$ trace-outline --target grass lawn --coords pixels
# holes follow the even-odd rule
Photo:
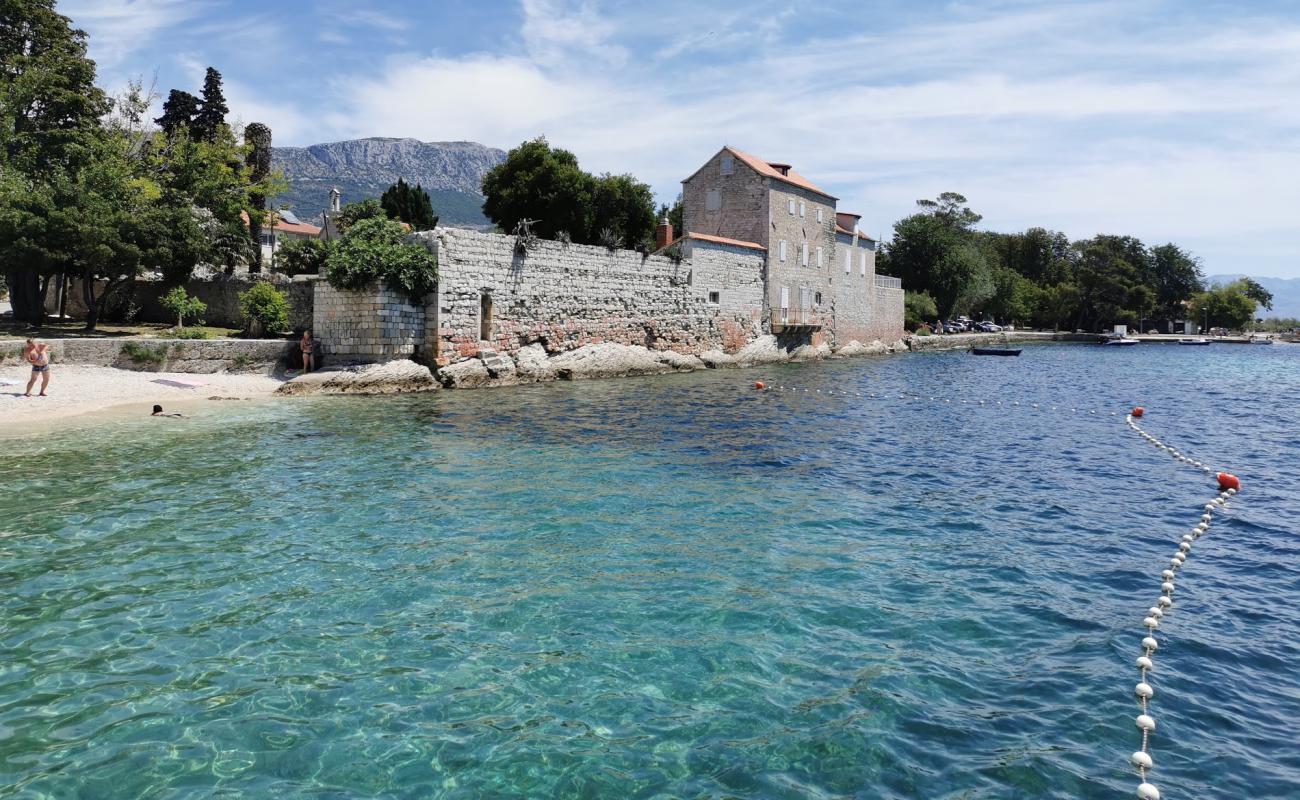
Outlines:
[[[174,338],[174,326],[163,323],[139,323],[133,324],[101,323],[94,332],[85,332],[82,321],[50,319],[45,325],[37,327],[5,317],[0,317],[0,339],[24,339],[29,337],[45,339],[80,338],[123,338],[128,337],[151,338]],[[186,326],[184,332],[203,331],[210,339],[234,337],[240,332],[236,329],[202,326]]]

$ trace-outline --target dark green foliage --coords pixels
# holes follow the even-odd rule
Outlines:
[[[607,246],[633,248],[641,244],[652,244],[657,221],[652,193],[648,185],[640,182],[630,175],[614,175],[606,174],[594,179],[589,230],[596,232],[596,241]]]
[[[368,219],[385,219],[389,218],[380,201],[376,199],[371,198],[355,203],[351,203],[342,207],[341,211],[335,219],[340,234],[346,234],[350,228],[358,222]]]
[[[1142,324],[1143,328],[1184,317],[1184,303],[1203,288],[1198,261],[1173,244],[1150,248],[1134,237],[1103,235],[1071,243],[1064,234],[1036,227],[1015,235],[974,230],[981,217],[966,205],[966,197],[946,191],[935,200],[918,200],[921,212],[896,222],[893,239],[878,257],[878,272],[900,277],[908,290],[932,293],[941,315],[947,317],[963,312],[1008,322],[1027,321],[1051,327],[1067,326],[1097,331],[1116,323]]]
[[[164,103],[162,116],[153,120],[168,137],[172,136],[182,129],[188,129],[199,112],[200,104],[199,98],[188,92],[182,90],[172,89],[167,99]]]
[[[438,216],[434,214],[433,207],[428,193],[418,184],[412,187],[399,177],[399,181],[382,194],[380,204],[390,219],[394,219],[407,223],[413,231],[433,230],[438,222]]]
[[[292,239],[282,243],[277,251],[275,265],[277,271],[289,275],[314,275],[322,272],[331,249],[330,243],[320,239]]]
[[[169,350],[167,345],[152,346],[135,342],[129,341],[123,344],[119,353],[138,366],[158,367],[166,360]]]
[[[505,160],[484,177],[484,213],[503,231],[514,231],[521,220],[535,220],[531,231],[542,238],[555,239],[562,230],[576,243],[632,247],[652,240],[656,220],[653,199],[649,187],[629,175],[606,175],[595,177],[581,170],[575,156],[569,151],[551,147],[543,137],[523,143],[509,152]]]
[[[210,66],[206,69],[201,105],[191,124],[192,135],[201,140],[210,142],[215,140],[229,110],[222,89],[222,75],[214,68]]]
[[[332,286],[344,289],[363,289],[381,280],[392,288],[402,291],[415,303],[422,303],[425,295],[433,291],[437,283],[437,260],[424,246],[404,243],[406,231],[396,222],[381,216],[362,219],[352,224],[330,253],[326,263],[326,276]]]
[[[920,292],[906,291],[904,295],[904,325],[906,330],[916,331],[924,323],[928,323],[936,321],[938,317],[937,305],[932,297],[926,292]]]
[[[261,123],[254,122],[246,126],[244,132],[245,143],[249,148],[246,159],[250,174],[250,180],[256,183],[266,180],[270,176],[272,133],[269,127]],[[265,216],[266,194],[255,187],[250,193],[250,220],[249,229],[250,237],[255,246],[255,256],[249,272],[260,272],[262,265],[262,254],[260,243],[261,230]]]
[[[260,281],[238,296],[241,313],[248,331],[256,335],[273,334],[283,332],[289,328],[289,316],[290,308],[286,295],[270,283]]]
[[[1208,323],[1208,327],[1220,327],[1236,330],[1244,329],[1253,321],[1256,309],[1258,284],[1246,277],[1224,286],[1216,286],[1193,297],[1190,311],[1192,319],[1202,324]]]

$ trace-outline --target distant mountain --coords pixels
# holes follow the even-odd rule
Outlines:
[[[328,207],[330,187],[338,186],[345,204],[380,195],[401,177],[411,184],[419,183],[429,192],[433,206],[442,223],[476,226],[491,225],[482,213],[481,181],[486,172],[505,158],[504,151],[472,142],[424,142],[408,138],[367,138],[301,147],[275,147],[272,154],[272,167],[283,172],[290,185],[289,191],[271,201],[276,204],[287,204],[300,217],[310,220]]]
[[[1300,278],[1287,279],[1239,275],[1219,275],[1209,276],[1206,280],[1208,285],[1226,284],[1243,277],[1250,277],[1273,294],[1273,310],[1257,309],[1257,316],[1300,319]]]

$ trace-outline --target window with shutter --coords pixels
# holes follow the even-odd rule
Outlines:
[[[780,240],[779,247],[779,260],[784,263],[787,259],[787,244],[786,240]]]
[[[867,255],[866,252],[862,252],[860,258],[860,272],[861,276],[865,277],[866,275]]]
[[[806,209],[805,203],[801,201],[799,204],[799,215],[801,218],[805,217],[805,213]]]
[[[788,199],[788,211],[790,215],[794,215],[795,211],[795,201],[792,199]]]
[[[844,266],[844,270],[845,274],[849,274],[851,271],[851,252],[848,250],[845,251]]]
[[[809,246],[806,241],[802,243],[801,252],[801,260],[802,266],[807,267],[809,263]]]
[[[816,263],[818,268],[820,268],[824,265],[823,256],[823,247],[816,247]]]
[[[817,222],[822,224],[823,220],[823,209],[819,208],[817,210]]]

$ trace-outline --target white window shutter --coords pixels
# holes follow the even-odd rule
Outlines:
[[[809,263],[809,247],[806,241],[802,243],[801,256],[802,266],[807,267]]]
[[[786,240],[780,240],[779,247],[779,260],[784,263],[787,259],[787,244]]]
[[[801,218],[805,217],[806,207],[804,202],[800,201],[799,206],[799,215]]]
[[[823,211],[821,208],[817,208],[817,222],[822,224],[823,220]]]
[[[790,215],[794,215],[795,211],[795,201],[792,199],[788,199],[788,211]]]
[[[824,265],[823,256],[823,248],[820,246],[816,248],[816,259],[817,267],[820,268]]]
[[[846,249],[845,252],[844,264],[844,268],[845,274],[849,274],[851,270],[851,252]]]
[[[866,270],[867,256],[866,252],[862,252],[860,256],[860,272],[861,276],[866,277]]]

